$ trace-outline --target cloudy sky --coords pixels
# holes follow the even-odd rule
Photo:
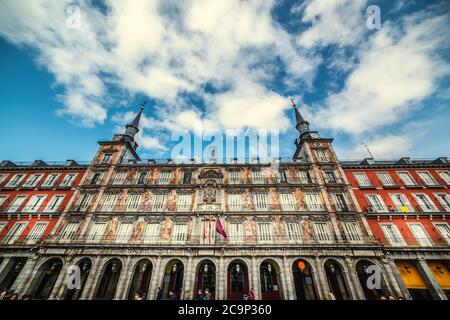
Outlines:
[[[280,129],[280,155],[292,157],[296,135],[289,97],[294,96],[301,111],[309,121],[312,128],[319,130],[322,136],[335,138],[335,148],[342,160],[366,157],[367,153],[361,143],[366,142],[376,159],[401,157],[431,158],[450,155],[450,6],[448,1],[391,0],[379,1],[351,0],[313,0],[301,1],[271,0],[117,1],[0,0],[0,159],[21,160],[90,160],[97,148],[96,141],[110,139],[136,112],[141,101],[148,101],[138,140],[142,158],[167,158],[171,152],[173,132],[178,129],[190,130],[198,135],[233,129]],[[367,7],[377,4],[381,13],[381,29],[367,28]]]

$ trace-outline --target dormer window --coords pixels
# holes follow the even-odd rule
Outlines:
[[[102,160],[101,164],[109,164],[112,160],[113,155],[109,153],[107,154],[105,154]]]

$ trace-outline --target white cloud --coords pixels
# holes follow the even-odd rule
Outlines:
[[[391,135],[389,134],[384,136],[378,135],[365,142],[374,158],[378,160],[387,159],[395,159],[401,157],[409,156],[411,151],[412,144],[412,137],[407,135]],[[365,146],[361,144],[356,144],[353,148],[343,153],[343,158],[358,159],[370,157]]]
[[[386,23],[382,29],[374,33],[365,45],[359,48],[359,63],[346,79],[345,86],[341,91],[328,96],[323,106],[317,106],[313,116],[313,121],[322,127],[355,135],[376,131],[387,125],[402,122],[409,113],[416,108],[421,101],[435,92],[438,87],[438,81],[441,77],[450,73],[450,65],[438,57],[435,53],[448,39],[443,31],[448,23],[448,17],[441,16],[432,18],[425,18],[419,21],[415,19],[405,22],[403,33],[397,26]]]

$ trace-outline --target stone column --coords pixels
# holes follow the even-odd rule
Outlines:
[[[404,294],[397,281],[396,277],[395,277],[387,259],[381,259],[381,261],[383,265],[384,273],[385,273],[384,278],[390,290],[390,294],[391,294],[398,297],[399,296],[404,296]]]
[[[427,261],[423,258],[419,258],[418,262],[416,265],[420,275],[428,288],[432,295],[435,300],[448,300],[447,296],[446,295],[433,275],[432,272],[429,267]]]
[[[295,300],[294,287],[294,281],[291,269],[288,262],[286,257],[283,257],[283,265],[285,278],[286,286],[284,289],[286,293],[285,299],[294,300]]]
[[[61,269],[55,284],[49,296],[49,300],[52,300],[60,298],[63,293],[66,282],[67,274],[67,270],[70,265],[71,265],[70,260],[72,259],[66,259],[68,260],[64,262],[62,269]]]
[[[256,300],[260,300],[262,298],[260,292],[260,288],[259,273],[258,266],[256,261],[256,257],[253,256],[251,259],[251,274],[249,274],[249,279],[251,275],[252,282],[251,280],[250,290],[252,288],[253,288],[255,297]]]
[[[350,280],[348,284],[349,288],[351,291],[352,297],[354,300],[358,299],[359,300],[365,300],[365,297],[363,289],[361,286],[359,279],[356,272],[356,269],[354,269],[351,259],[347,256],[345,259],[347,266],[348,272],[347,272],[349,280]],[[345,270],[344,273],[345,275]]]
[[[32,258],[31,258],[26,261],[25,265],[22,270],[13,284],[11,288],[13,290],[20,296],[26,293],[28,288],[30,285],[34,277],[33,277],[36,273],[35,267],[40,259],[36,256]]]
[[[149,291],[147,295],[147,300],[154,300],[156,299],[156,295],[157,287],[159,286],[159,282],[161,270],[161,260],[162,260],[161,256],[158,256],[156,263],[152,272],[152,277],[150,286]]]
[[[226,298],[226,293],[225,282],[227,275],[227,274],[224,263],[224,257],[220,255],[219,264],[216,277],[218,285],[216,295],[217,293],[217,298],[215,299],[221,300],[225,300]]]
[[[0,282],[2,282],[6,276],[9,270],[6,270],[7,268],[8,263],[13,259],[11,258],[4,258],[1,264],[0,265]]]
[[[399,273],[395,264],[394,260],[388,257],[387,262],[388,263],[387,268],[391,270],[392,271],[387,273],[396,279],[391,281],[398,284],[400,290],[403,295],[405,299],[412,300],[412,298],[402,279],[400,274]]]
[[[131,256],[127,256],[123,267],[122,268],[116,288],[116,291],[113,300],[118,300],[123,299],[124,291],[126,291],[125,284],[126,284],[129,277],[131,265]]]
[[[322,267],[321,262],[318,256],[316,256],[315,259],[317,277],[319,281],[319,286],[316,288],[320,289],[319,288],[322,290],[318,290],[319,297],[320,299],[324,299],[327,293],[331,291],[328,285],[327,279],[326,278],[325,271]]]
[[[82,294],[80,298],[81,300],[88,299],[92,299],[95,293],[95,289],[97,282],[101,275],[101,268],[104,261],[103,260],[100,256],[97,256],[93,262],[93,264],[92,269],[91,269]]]
[[[186,267],[184,277],[184,283],[181,298],[186,300],[190,300],[194,297],[192,291],[194,290],[193,283],[195,276],[195,271],[193,271],[193,259],[191,255],[188,258],[187,266]]]
[[[127,274],[125,274],[123,275],[123,279],[122,294],[120,294],[119,299],[124,300],[128,299],[128,295],[132,280],[134,275],[135,269],[134,261],[131,261],[131,256],[130,258],[129,256],[130,260],[128,267]]]

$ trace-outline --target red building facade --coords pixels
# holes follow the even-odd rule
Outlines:
[[[18,164],[8,161],[0,162],[0,248],[2,252],[0,259],[0,290],[9,289],[20,284],[19,274],[23,276],[26,265],[33,256],[36,249],[52,232],[61,214],[71,202],[74,191],[84,174],[86,167],[81,165],[74,161],[69,161],[59,164],[49,164],[39,160],[29,164]]]
[[[375,161],[371,159],[365,159],[361,162],[349,161],[341,163],[347,178],[373,235],[396,267],[400,276],[405,295],[409,295],[414,299],[443,298],[450,295],[449,250],[450,229],[448,221],[450,210],[450,162],[445,158],[424,161],[403,158],[397,161]]]

